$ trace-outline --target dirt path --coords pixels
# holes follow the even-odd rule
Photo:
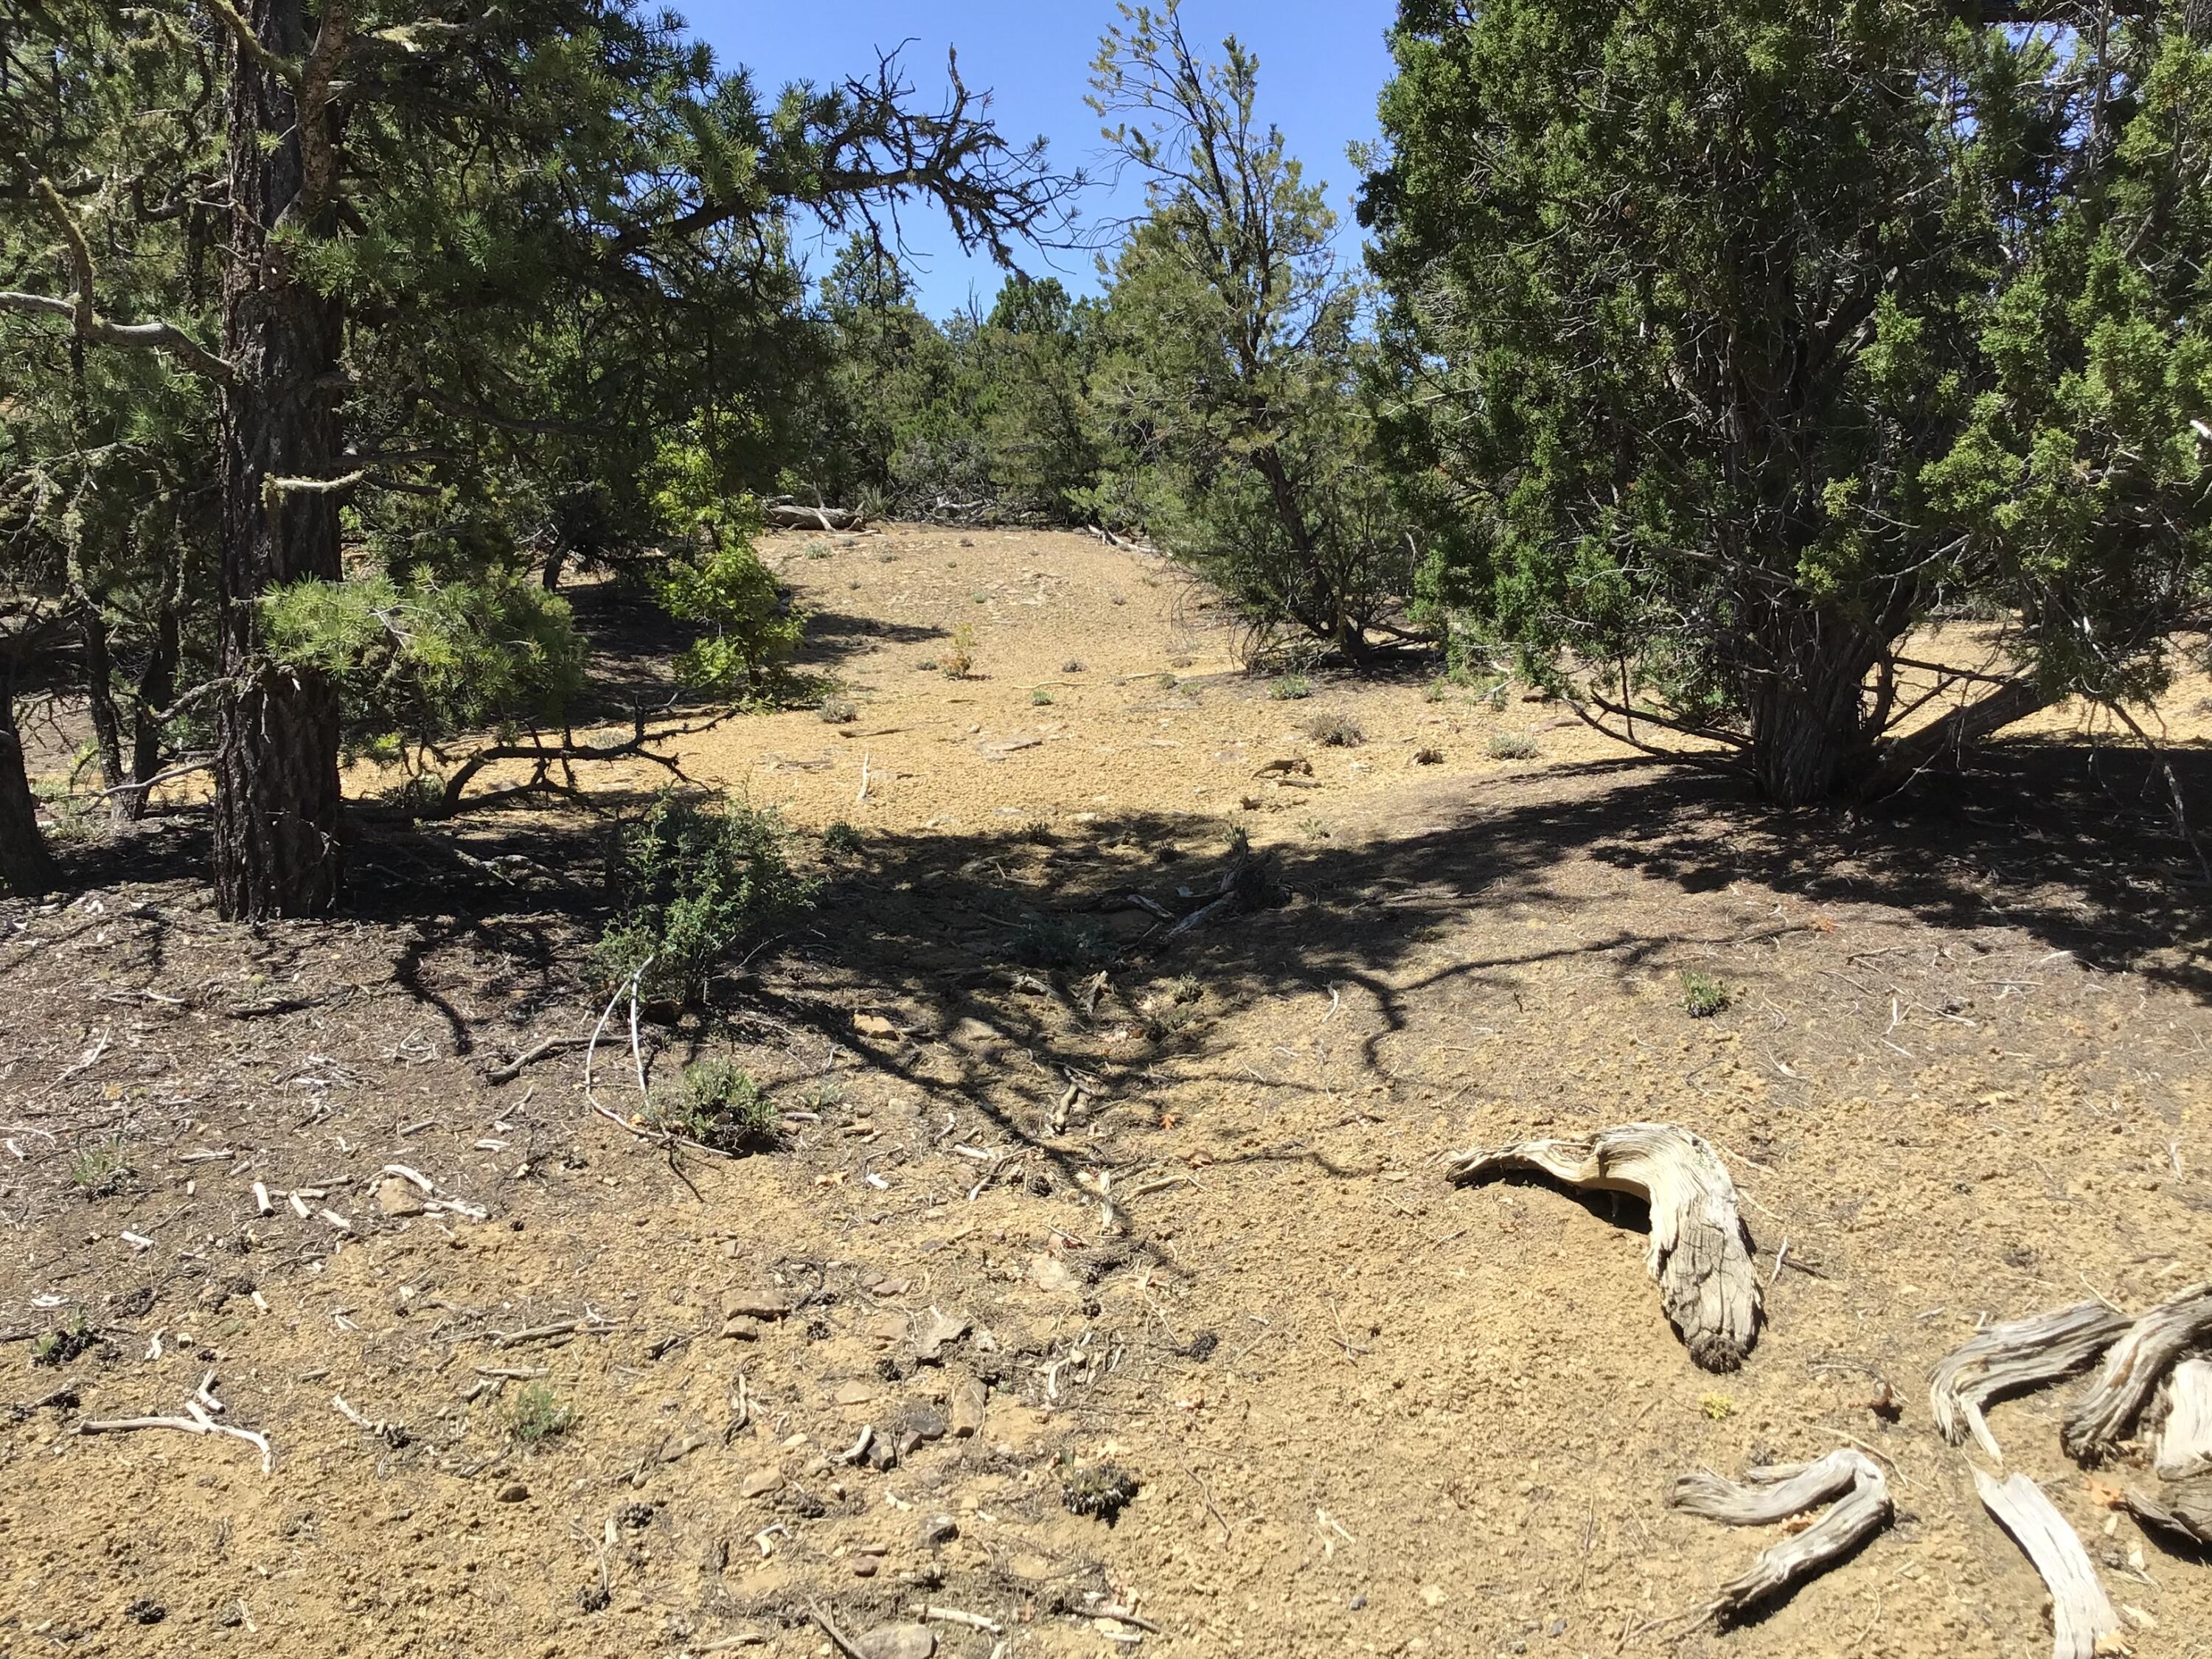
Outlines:
[[[580,1052],[552,1052],[500,1083],[486,1069],[599,1016],[579,971],[588,842],[532,817],[467,824],[458,865],[444,836],[371,840],[363,858],[398,919],[249,931],[212,921],[186,868],[190,830],[149,838],[129,873],[64,909],[1,908],[0,1334],[22,1411],[0,1431],[0,1654],[832,1652],[809,1603],[854,1639],[933,1605],[1001,1626],[933,1624],[940,1654],[1388,1654],[2041,1656],[2051,1644],[2033,1571],[1975,1504],[1967,1461],[1929,1427],[1925,1369],[1983,1322],[2100,1294],[2136,1308],[2212,1274],[2204,915],[2142,766],[2056,741],[2017,744],[1977,795],[1873,820],[1777,821],[1702,779],[1626,764],[1548,706],[1327,682],[1295,701],[1231,672],[1234,638],[1155,564],[1076,538],[905,532],[775,541],[857,720],[793,713],[730,725],[686,764],[811,828],[859,828],[820,912],[729,986],[735,1032],[641,1032],[656,1075],[704,1045],[733,1053],[806,1121],[776,1155],[680,1166],[588,1110]],[[1661,1317],[1637,1210],[1528,1184],[1457,1191],[1440,1174],[1453,1151],[1647,1116],[1686,1122],[1722,1147],[1749,1204],[1771,1326],[1741,1373],[1698,1371]],[[1667,1510],[1676,1474],[1819,1454],[1863,1445],[1891,1471],[1899,1523],[1762,1622],[1722,1634],[1685,1616],[1770,1541]],[[2212,1651],[2212,1571],[2114,1517],[2057,1445],[2067,1388],[2001,1406],[1994,1431],[2080,1530],[2146,1659]],[[1142,912],[1082,908],[1103,895],[1205,886],[1238,826],[1273,856],[1291,901],[1168,941]],[[156,1431],[80,1437],[81,1419],[179,1411],[210,1371],[227,1421],[269,1434],[274,1474],[242,1443]],[[1116,1523],[1069,1512],[1065,1486],[1110,1463],[1137,1483]],[[483,1212],[386,1213],[377,1183],[394,1164]],[[634,1105],[627,1030],[595,1070],[599,1099]],[[64,1365],[31,1368],[29,1338],[78,1323],[90,1343]],[[1734,990],[1728,1011],[1690,1018],[1680,975],[1698,969]],[[976,679],[945,677],[951,629],[973,620]],[[1332,748],[1302,732],[1318,714],[1350,716],[1364,741]],[[1498,730],[1535,734],[1535,759],[1490,759]],[[533,1382],[573,1424],[518,1409]],[[1905,1407],[1894,1425],[1869,1407],[1886,1379]]]

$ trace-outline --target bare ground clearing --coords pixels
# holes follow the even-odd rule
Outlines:
[[[60,906],[0,905],[0,1653],[459,1655],[832,1651],[815,1608],[854,1640],[927,1604],[1002,1627],[933,1622],[941,1654],[1374,1654],[2032,1656],[2049,1652],[2041,1587],[1928,1422],[1925,1370],[1977,1325],[2098,1294],[2133,1310],[2212,1273],[2212,1108],[2205,901],[2149,766],[2056,714],[1995,753],[1969,790],[1945,784],[1875,817],[1773,818],[1713,781],[1627,762],[1554,707],[1319,678],[1301,700],[1232,672],[1233,640],[1168,571],[1075,537],[913,532],[774,541],[817,618],[815,659],[860,705],[849,726],[799,711],[730,724],[686,759],[692,775],[864,836],[817,914],[719,988],[730,1023],[640,1034],[658,1076],[706,1047],[734,1054],[805,1119],[773,1156],[671,1163],[587,1108],[579,1049],[488,1075],[544,1038],[585,1036],[600,1012],[580,966],[599,902],[590,821],[507,811],[418,831],[366,813],[358,915],[339,924],[242,928],[212,920],[189,812],[74,860],[85,889]],[[1448,1187],[1450,1152],[1642,1117],[1681,1121],[1719,1146],[1749,1206],[1771,1324],[1741,1372],[1696,1370],[1660,1316],[1638,1207],[1532,1183]],[[1723,1634],[1686,1616],[1773,1539],[1668,1510],[1674,1478],[1856,1445],[1889,1473],[1899,1522],[1764,1620]],[[2080,1531],[2146,1659],[2212,1652],[2212,1572],[2106,1508],[2057,1445],[2068,1387],[1997,1407],[1995,1435]],[[1168,941],[1142,913],[1079,910],[1099,895],[1206,884],[1236,826],[1277,856],[1291,902]],[[81,1420],[179,1413],[210,1371],[222,1421],[267,1434],[275,1472],[239,1440],[156,1430],[82,1437]],[[1064,1507],[1065,1478],[1110,1462],[1139,1484],[1113,1525]],[[2167,710],[2187,788],[2212,795],[2199,682]],[[628,1029],[597,1057],[598,1097],[635,1107]],[[485,1218],[380,1201],[388,1164]],[[1680,978],[1695,969],[1735,991],[1726,1012],[1692,1019]],[[540,1381],[574,1424],[535,1439],[518,1402]],[[33,1338],[77,1326],[90,1341],[61,1365],[32,1366]],[[978,678],[925,668],[972,622]],[[1320,713],[1351,716],[1364,741],[1330,748],[1301,732]],[[1536,759],[1491,760],[1498,730],[1534,735]]]

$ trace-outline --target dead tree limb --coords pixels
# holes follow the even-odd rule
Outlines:
[[[2212,1547],[2212,1478],[2166,1487],[2156,1499],[2134,1489],[2124,1492],[2121,1504],[2139,1521],[2154,1528],[2177,1534],[2201,1547]]]
[[[2017,1473],[2002,1483],[1977,1467],[1972,1473],[1983,1504],[2029,1558],[2051,1594],[2054,1659],[2094,1659],[2106,1650],[2102,1644],[2119,1631],[2119,1618],[2102,1588],[2079,1537],[2033,1480]]]
[[[2179,1482],[2212,1474],[2212,1360],[2198,1358],[2183,1362],[2168,1376],[2160,1396],[2161,1418],[2154,1459],[2154,1472],[2163,1480]]]
[[[2096,1382],[2074,1405],[2062,1431],[2062,1442],[2069,1455],[2086,1463],[2107,1458],[2169,1370],[2195,1344],[2212,1338],[2212,1283],[2197,1285],[2142,1314],[2110,1349]]]
[[[1762,1553],[1748,1571],[1721,1588],[1712,1611],[1723,1626],[1784,1591],[1847,1559],[1867,1539],[1890,1523],[1894,1512],[1883,1474],[1872,1460],[1855,1450],[1840,1449],[1812,1463],[1749,1468],[1741,1485],[1703,1470],[1679,1479],[1668,1497],[1669,1506],[1731,1526],[1773,1525],[1832,1499],[1840,1499],[1820,1521]]]
[[[1754,1346],[1762,1317],[1762,1293],[1732,1180],[1709,1143],[1686,1129],[1670,1124],[1631,1123],[1583,1139],[1540,1139],[1462,1155],[1450,1168],[1455,1184],[1474,1184],[1518,1169],[1533,1169],[1578,1188],[1626,1192],[1648,1200],[1652,1215],[1647,1268],[1661,1289],[1663,1309],[1697,1364],[1715,1372],[1736,1370]]]
[[[1938,1363],[1930,1376],[1931,1413],[1938,1431],[1951,1444],[1962,1444],[1970,1434],[1990,1457],[2002,1462],[2003,1454],[1986,1425],[1983,1412],[1994,1399],[2040,1387],[2085,1370],[2128,1329],[2129,1318],[2100,1302],[2090,1301],[1983,1330]]]
[[[807,507],[798,503],[771,503],[763,509],[766,522],[773,527],[792,529],[817,529],[825,532],[858,531],[866,521],[863,511],[854,508]]]

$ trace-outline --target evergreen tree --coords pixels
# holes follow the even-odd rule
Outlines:
[[[300,583],[341,585],[342,525],[356,521],[403,540],[424,577],[473,578],[514,556],[519,520],[550,517],[609,480],[572,447],[566,475],[522,440],[637,441],[688,401],[655,377],[696,358],[662,349],[701,332],[702,311],[681,284],[775,266],[786,214],[801,206],[836,226],[924,199],[946,212],[963,242],[999,252],[1059,210],[1037,149],[1010,148],[957,76],[941,108],[919,108],[895,61],[832,88],[799,85],[765,104],[744,73],[723,74],[675,19],[626,0],[178,0],[145,9],[42,0],[9,51],[83,90],[31,111],[9,215],[6,312],[67,336],[70,353],[149,349],[220,403],[215,884],[224,915],[260,916],[325,910],[343,890],[339,683],[310,653],[271,651],[266,607]],[[173,203],[221,226],[220,322],[143,302],[133,228]],[[203,141],[140,159],[112,135],[155,104],[131,78],[145,56],[184,52],[204,78],[189,110],[221,118]],[[719,436],[727,393],[711,392]]]
[[[2148,689],[2203,571],[2203,469],[2190,428],[2207,391],[2192,312],[2201,281],[2201,57],[2152,15],[2089,33],[1987,27],[1980,9],[1915,0],[1731,0],[1728,5],[1403,2],[1382,114],[1393,155],[1364,197],[1410,395],[1394,425],[1404,473],[1451,524],[1422,580],[1430,603],[1518,641],[1530,666],[1632,741],[1680,732],[1784,805],[1891,784],[1930,758],[2070,690],[2107,696]],[[1906,737],[1909,637],[1945,606],[2016,617],[2002,638],[2007,672],[1977,680],[1962,707]],[[2154,275],[2124,275],[2123,247]]]

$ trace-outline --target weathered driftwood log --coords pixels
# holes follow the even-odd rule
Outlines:
[[[2119,1632],[2119,1619],[2103,1589],[2081,1540],[2033,1480],[2017,1473],[2002,1483],[1977,1467],[1972,1472],[1983,1504],[2028,1556],[2051,1594],[2054,1659],[2096,1659],[2104,1639]]]
[[[2126,1491],[2121,1500],[2124,1506],[2140,1521],[2151,1528],[2174,1534],[2203,1547],[2212,1547],[2212,1479],[2203,1479],[2166,1487],[2154,1498],[2135,1490]]]
[[[2109,1455],[2172,1366],[2194,1344],[2212,1338],[2212,1284],[2200,1284],[2142,1313],[2110,1350],[2094,1384],[2076,1401],[2062,1430],[2062,1442],[2069,1454],[2081,1462],[2097,1462]]]
[[[811,507],[793,503],[774,503],[763,508],[766,522],[773,527],[837,532],[860,529],[866,520],[860,509]]]
[[[1473,1184],[1521,1168],[1535,1170],[1578,1188],[1626,1192],[1648,1200],[1651,1214],[1648,1270],[1661,1289],[1663,1309],[1697,1364],[1716,1372],[1736,1370],[1756,1342],[1762,1311],[1761,1289],[1732,1180],[1711,1145],[1679,1125],[1631,1122],[1587,1139],[1538,1139],[1462,1155],[1453,1163],[1449,1176],[1459,1185]]]
[[[2159,1397],[2162,1416],[2154,1449],[2154,1469],[2160,1480],[2176,1483],[2212,1474],[2212,1361],[2200,1358],[2184,1361],[2167,1377]]]
[[[1888,1524],[1894,1512],[1882,1472],[1869,1458],[1854,1450],[1840,1449],[1810,1464],[1751,1468],[1741,1485],[1703,1470],[1678,1479],[1668,1498],[1670,1506],[1732,1526],[1766,1525],[1784,1520],[1833,1498],[1841,1498],[1819,1522],[1762,1553],[1748,1571],[1720,1589],[1714,1607],[1715,1618],[1724,1626],[1761,1602],[1847,1559],[1865,1540]]]
[[[1931,1376],[1930,1399],[1933,1419],[1939,1431],[1953,1445],[1963,1443],[1969,1433],[1990,1456],[2002,1462],[2002,1452],[1986,1425],[1983,1412],[1992,1400],[2058,1381],[2087,1369],[2130,1327],[2127,1316],[2095,1300],[1982,1330],[1937,1364]]]

